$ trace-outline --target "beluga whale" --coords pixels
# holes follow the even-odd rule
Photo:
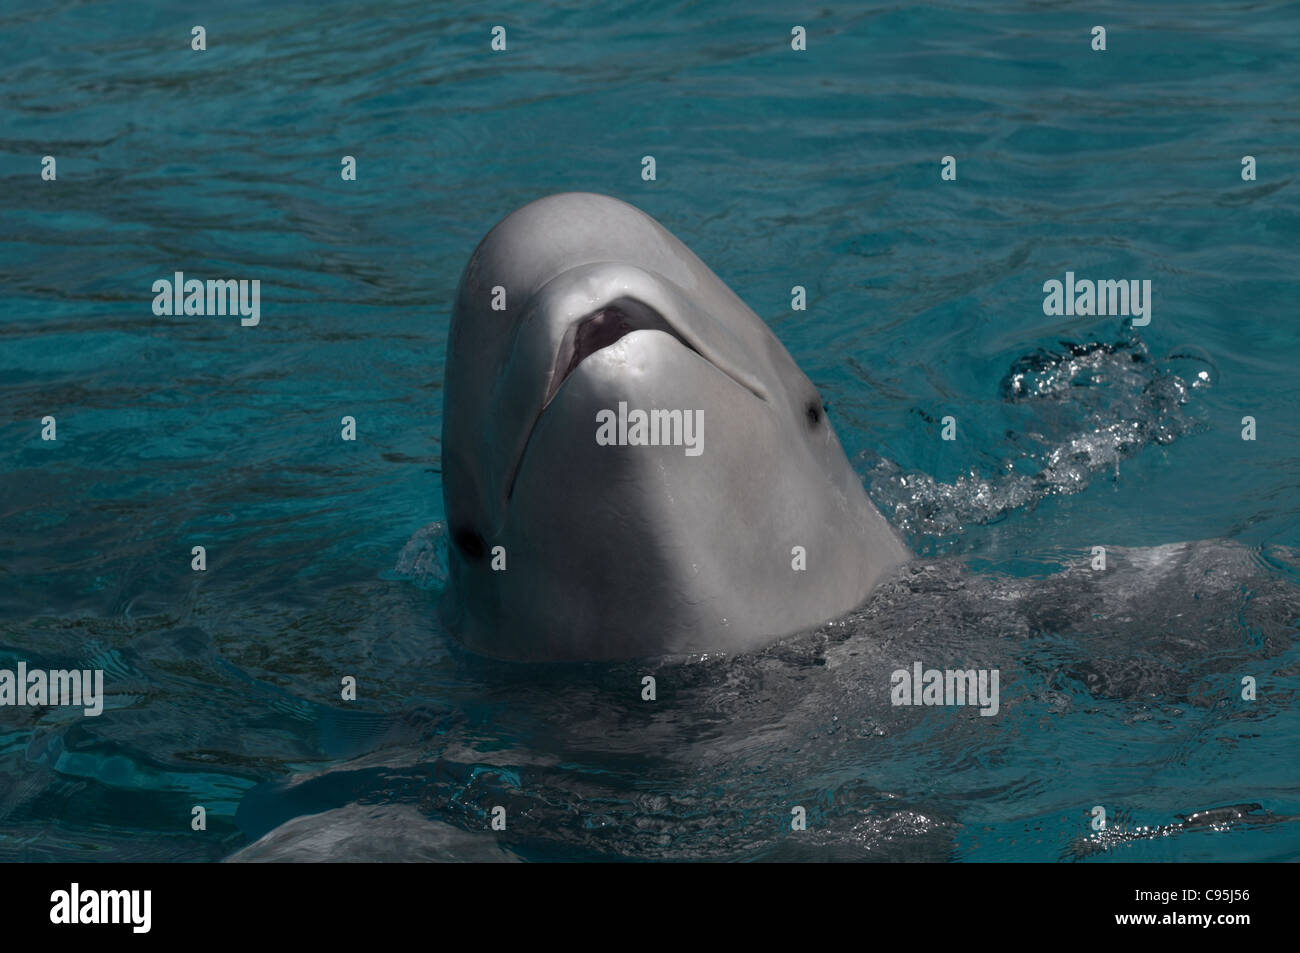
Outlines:
[[[446,349],[441,464],[450,571],[442,612],[454,633],[475,653],[519,661],[609,660],[684,654],[746,652],[845,614],[863,603],[882,576],[909,558],[909,552],[864,491],[828,420],[820,393],[761,319],[682,242],[640,209],[609,196],[566,192],[536,200],[501,219],[474,250],[459,282]]]

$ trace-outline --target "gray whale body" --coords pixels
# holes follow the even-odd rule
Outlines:
[[[450,326],[444,386],[442,468],[451,590],[444,606],[449,626],[477,653],[516,660],[594,660],[752,649],[844,614],[862,603],[885,572],[909,558],[904,545],[864,492],[828,421],[818,391],[759,317],[681,242],[650,217],[624,202],[596,194],[566,193],[537,200],[505,217],[477,246],[462,276]],[[638,434],[634,429],[637,411],[660,426]]]

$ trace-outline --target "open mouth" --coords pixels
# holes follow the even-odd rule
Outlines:
[[[656,330],[672,336],[685,347],[698,354],[697,349],[692,346],[654,310],[631,300],[625,300],[612,303],[586,316],[568,328],[560,344],[550,384],[542,408],[543,412],[567,378],[585,358],[615,343],[626,335],[638,330]]]
[[[519,457],[513,463],[507,483],[506,500],[512,498],[521,465],[537,423],[566,380],[586,358],[610,346],[635,331],[652,330],[667,334],[718,371],[765,403],[769,401],[763,388],[754,378],[724,361],[717,360],[670,324],[656,309],[633,298],[626,297],[615,300],[584,316],[569,326],[562,338],[545,398],[531,427]]]

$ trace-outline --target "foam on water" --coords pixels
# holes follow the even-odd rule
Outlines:
[[[1058,349],[1041,348],[1017,360],[1002,380],[999,389],[1004,402],[1021,405],[1051,404],[1049,411],[1026,423],[1025,440],[1017,444],[1018,455],[1003,460],[999,472],[983,476],[973,471],[948,484],[864,450],[859,456],[859,466],[867,468],[872,497],[906,534],[953,537],[969,526],[993,522],[1022,507],[1031,507],[1047,496],[1082,492],[1099,474],[1117,480],[1121,463],[1149,444],[1169,444],[1204,423],[1191,404],[1194,394],[1211,386],[1218,374],[1211,360],[1187,348],[1154,362],[1141,338],[1129,327],[1125,336],[1115,343],[1061,341]],[[1064,416],[1056,405],[1069,404]]]

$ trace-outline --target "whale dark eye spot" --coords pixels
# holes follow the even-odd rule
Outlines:
[[[808,404],[806,410],[806,414],[810,427],[816,427],[822,421],[823,411],[820,402],[815,401]]]
[[[452,532],[452,541],[463,554],[472,559],[479,559],[485,554],[486,550],[485,542],[482,536],[471,528],[462,527]]]

